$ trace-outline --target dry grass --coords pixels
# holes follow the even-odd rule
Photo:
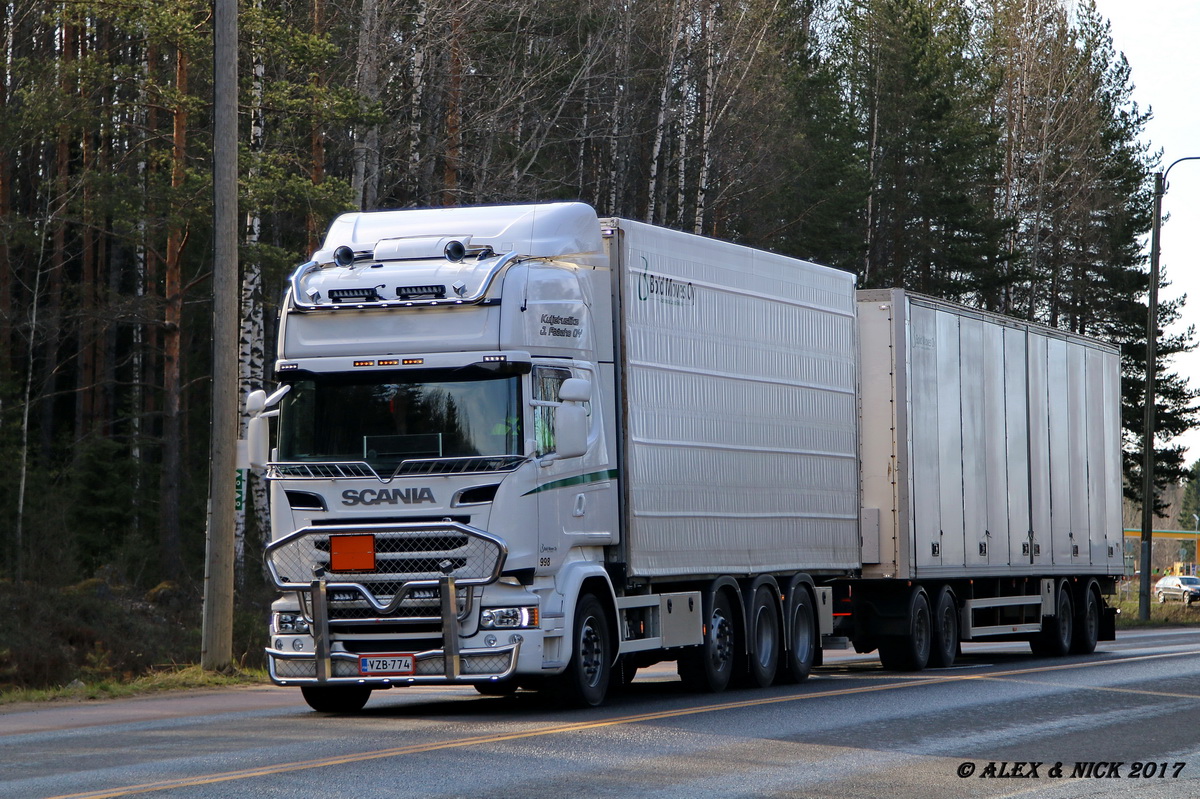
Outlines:
[[[1110,604],[1115,604],[1120,610],[1117,620],[1117,629],[1145,628],[1160,626],[1183,626],[1200,625],[1200,602],[1187,607],[1180,601],[1169,601],[1160,605],[1152,594],[1150,600],[1150,620],[1142,621],[1139,617],[1139,591],[1137,582],[1131,581],[1120,586],[1116,596],[1107,598]]]
[[[107,680],[86,683],[76,680],[65,686],[45,689],[15,688],[0,691],[0,705],[27,702],[95,700],[134,696],[166,691],[225,687],[239,685],[265,684],[269,681],[264,670],[231,670],[227,673],[205,671],[196,665],[165,667],[127,681]]]

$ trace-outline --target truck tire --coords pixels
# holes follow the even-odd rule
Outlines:
[[[817,642],[817,625],[812,600],[808,592],[802,587],[796,586],[788,603],[788,617],[790,645],[785,654],[785,676],[796,682],[801,682],[807,679],[814,665],[818,665],[820,651]]]
[[[582,594],[576,606],[574,620],[574,637],[570,661],[566,670],[557,679],[558,692],[565,703],[577,707],[596,707],[603,703],[609,686],[613,656],[608,619],[603,604],[593,594]]]
[[[326,713],[353,714],[361,711],[369,699],[372,689],[366,686],[356,685],[313,685],[300,687],[302,694],[307,704],[315,711]]]
[[[932,643],[932,622],[928,599],[924,589],[917,588],[911,594],[908,617],[908,633],[904,635],[880,637],[878,646],[880,661],[885,669],[897,671],[919,671],[925,668],[929,660]]]
[[[1049,657],[1060,657],[1069,653],[1073,638],[1074,618],[1069,588],[1065,582],[1059,584],[1055,606],[1056,610],[1055,617],[1043,617],[1043,630],[1032,638],[1030,642],[1031,649],[1035,655]]]
[[[751,602],[747,628],[752,647],[749,663],[749,675],[753,685],[760,687],[768,687],[774,682],[781,655],[781,634],[779,622],[779,612],[775,592],[767,585],[761,585],[756,590]]]
[[[1071,654],[1090,654],[1094,652],[1098,641],[1100,617],[1100,602],[1093,585],[1089,585],[1085,588],[1079,603],[1080,607],[1075,621],[1070,650]]]
[[[694,647],[682,654],[678,662],[678,672],[686,688],[692,691],[714,693],[722,691],[728,686],[732,677],[738,652],[736,623],[728,597],[724,591],[718,591],[712,601],[712,607],[709,615],[704,642],[698,647]]]
[[[959,643],[959,618],[958,607],[953,594],[948,586],[943,586],[938,590],[933,612],[931,630],[932,634],[930,655],[928,665],[937,668],[944,668],[952,666],[958,653]]]

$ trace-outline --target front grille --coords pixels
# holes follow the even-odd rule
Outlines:
[[[461,550],[470,543],[466,535],[443,535],[424,536],[414,535],[403,539],[394,537],[376,536],[375,551],[378,554],[406,554],[414,552],[447,552]],[[314,548],[327,554],[330,550],[330,543],[327,537],[314,542]],[[429,571],[429,569],[417,569],[417,571]],[[434,570],[441,572],[439,568],[435,565]],[[399,562],[398,558],[388,562]]]
[[[366,621],[379,619],[396,621],[437,623],[437,630],[441,629],[441,613],[440,592],[435,588],[422,588],[418,589],[418,597],[405,596],[389,613],[381,613],[355,589],[337,588],[328,592],[328,618],[332,622]],[[388,581],[364,581],[360,583],[380,604],[391,603],[395,594],[403,588],[404,582]],[[467,590],[458,590],[456,594],[458,617],[463,618],[472,599]],[[428,591],[433,591],[433,599],[427,597]],[[349,631],[339,626],[339,632]]]
[[[430,523],[317,526],[304,528],[268,546],[268,563],[278,589],[306,591],[317,573],[325,575],[330,621],[384,618],[433,620],[441,617],[440,578],[452,576],[460,587],[485,585],[498,578],[507,552],[502,542],[484,532],[455,521]],[[371,572],[334,572],[330,564],[331,535],[373,535],[374,566]],[[455,591],[460,617],[466,610],[471,591]]]

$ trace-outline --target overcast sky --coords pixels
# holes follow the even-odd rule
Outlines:
[[[1163,169],[1179,158],[1200,155],[1200,0],[1096,0],[1097,9],[1111,21],[1115,49],[1124,53],[1131,67],[1135,101],[1154,112],[1145,134],[1149,144],[1162,152]],[[1200,161],[1179,163],[1170,172],[1162,209],[1167,220],[1162,229],[1160,263],[1170,284],[1160,295],[1164,300],[1186,294],[1190,299],[1180,326],[1189,322],[1200,327]],[[1173,370],[1188,376],[1192,387],[1200,387],[1200,350],[1177,358]],[[1180,439],[1189,448],[1188,464],[1200,458],[1200,428]]]

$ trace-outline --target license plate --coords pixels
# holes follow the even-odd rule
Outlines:
[[[360,656],[360,675],[411,675],[414,670],[414,663],[413,656],[409,654],[385,654],[387,655]]]

